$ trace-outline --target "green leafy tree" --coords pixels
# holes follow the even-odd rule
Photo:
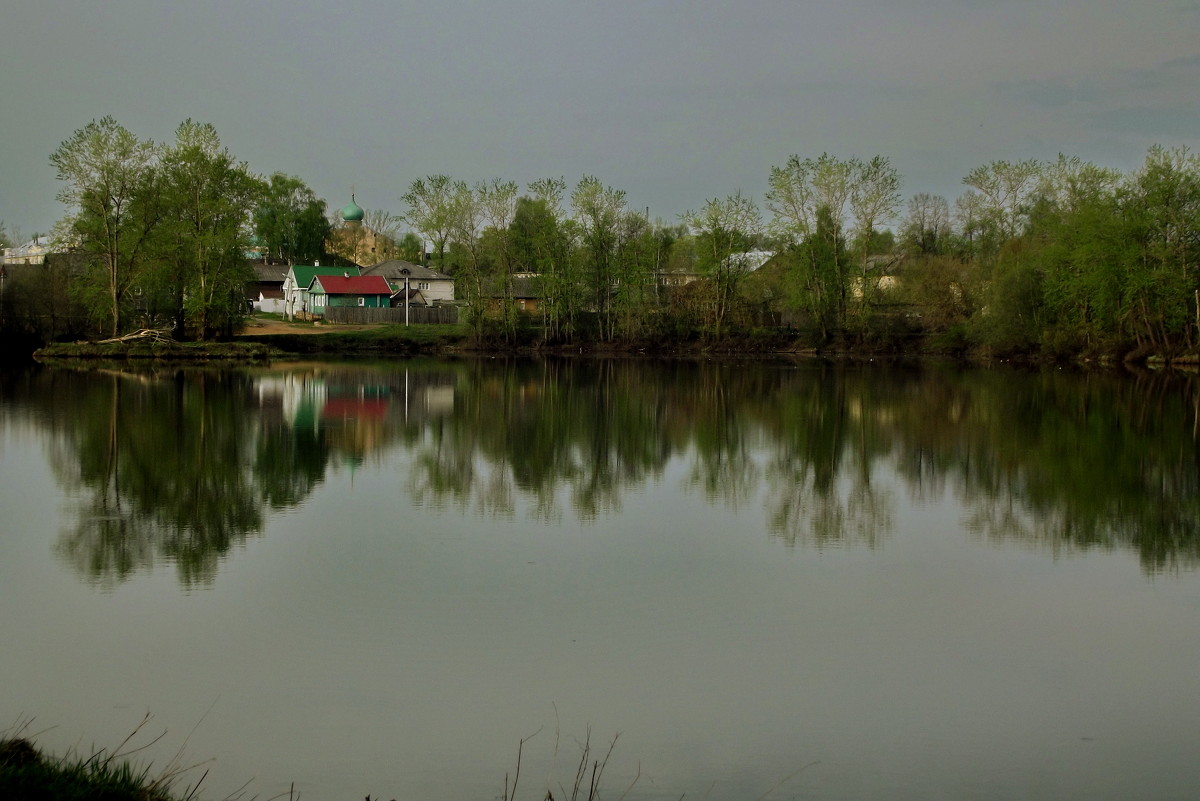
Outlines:
[[[1043,164],[1033,159],[1016,162],[998,160],[974,169],[963,178],[963,183],[974,188],[982,200],[982,212],[996,224],[1002,238],[1010,239],[1019,235],[1030,211],[1043,175]]]
[[[76,247],[84,255],[85,269],[77,288],[112,337],[123,330],[130,295],[147,262],[147,245],[159,219],[156,203],[147,201],[146,187],[152,179],[158,149],[152,142],[142,140],[108,116],[82,127],[60,145],[49,158],[63,186],[57,196],[70,210],[58,227],[58,239]]]
[[[1132,227],[1139,262],[1130,272],[1130,280],[1125,289],[1125,302],[1137,341],[1161,351],[1169,351],[1180,345],[1195,346],[1200,323],[1200,236],[1200,158],[1186,149],[1155,146],[1149,150],[1143,166],[1129,181],[1126,209]]]
[[[619,240],[619,225],[626,206],[625,191],[606,186],[595,176],[584,176],[577,184],[571,196],[571,204],[581,237],[581,251],[590,299],[599,324],[599,335],[602,341],[611,341],[615,335],[615,316],[613,310],[614,273]]]
[[[711,198],[699,212],[688,212],[683,216],[696,240],[698,257],[697,266],[710,282],[713,292],[713,307],[710,320],[713,330],[718,337],[722,334],[742,281],[752,268],[744,254],[752,247],[763,227],[760,212],[753,200],[739,191],[723,199]]]
[[[541,293],[539,308],[545,334],[551,341],[568,340],[574,336],[577,319],[581,306],[581,284],[575,272],[578,262],[574,255],[574,239],[569,232],[571,221],[564,220],[555,195],[557,189],[559,200],[565,183],[556,178],[544,182],[529,186],[534,195],[518,197],[510,227],[510,246],[515,271],[533,276],[534,285]],[[535,185],[544,191],[537,191]]]
[[[951,233],[949,205],[944,197],[927,193],[917,193],[910,198],[907,207],[907,214],[900,227],[900,245],[909,255],[937,255],[947,252]]]
[[[325,201],[318,198],[300,178],[275,172],[270,177],[254,210],[254,230],[268,258],[281,260],[287,264],[312,263],[323,256],[331,228],[328,218]]]
[[[456,227],[455,198],[461,184],[443,173],[414,180],[402,198],[408,208],[403,216],[405,221],[432,242],[439,268],[444,264],[447,245]]]
[[[817,335],[818,344],[828,343],[844,327],[845,307],[845,283],[846,243],[833,213],[823,205],[817,210],[814,231],[800,243],[789,248],[794,274],[791,290],[796,306],[808,312]]]
[[[871,274],[871,256],[878,244],[876,225],[890,221],[895,215],[901,202],[899,174],[887,158],[877,155],[869,161],[854,160],[849,197],[849,204],[855,220],[859,267],[859,287],[860,313],[864,316],[869,312],[878,290],[879,276]]]
[[[201,337],[208,338],[218,333],[228,334],[245,316],[244,286],[251,276],[245,255],[250,243],[249,215],[264,188],[261,181],[249,173],[245,163],[237,162],[221,142],[214,126],[187,120],[178,127],[175,142],[164,154],[161,163],[163,224],[159,234],[171,242],[171,259],[184,267],[176,273],[189,321]]]
[[[424,244],[421,238],[411,232],[406,232],[399,241],[397,247],[397,257],[410,262],[419,264],[424,262],[425,255],[424,250]]]

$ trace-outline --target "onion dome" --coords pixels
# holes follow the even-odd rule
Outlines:
[[[341,209],[340,214],[344,222],[354,222],[358,223],[363,221],[365,214],[364,210],[355,203],[352,194],[352,199],[350,203]]]

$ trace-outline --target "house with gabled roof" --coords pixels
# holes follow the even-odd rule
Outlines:
[[[386,308],[390,306],[392,290],[387,281],[381,276],[369,276],[351,275],[347,272],[343,275],[315,275],[308,289],[311,313],[322,317],[328,307],[349,307]]]
[[[48,235],[40,235],[21,245],[4,248],[3,253],[2,264],[9,265],[44,264],[46,257],[50,252],[51,240]]]
[[[384,277],[391,286],[398,300],[397,305],[403,305],[406,292],[410,304],[421,301],[426,305],[454,301],[454,278],[425,266],[402,260],[392,259],[366,267],[361,270],[362,275],[378,275]]]
[[[307,319],[313,312],[309,296],[309,289],[316,275],[340,276],[345,275],[359,275],[359,270],[354,267],[339,267],[312,265],[294,265],[288,269],[282,286],[284,313],[289,319]]]

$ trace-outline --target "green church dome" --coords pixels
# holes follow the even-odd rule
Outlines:
[[[364,218],[365,214],[364,210],[355,203],[352,195],[352,201],[341,210],[341,217],[346,222],[362,222]]]

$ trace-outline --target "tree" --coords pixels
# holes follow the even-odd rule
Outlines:
[[[794,266],[793,303],[810,314],[820,344],[826,343],[844,326],[845,310],[845,240],[833,213],[823,205],[816,210],[814,231],[797,245],[789,245],[788,252]]]
[[[468,322],[475,331],[476,337],[480,335],[486,310],[484,255],[480,238],[484,211],[478,196],[465,181],[454,181],[451,186],[452,193],[448,205],[449,223],[448,240],[451,244],[456,282],[462,298],[468,302],[467,312]]]
[[[856,223],[859,246],[860,276],[860,299],[864,312],[869,308],[877,283],[869,277],[869,257],[877,223],[885,222],[893,218],[901,201],[899,175],[888,159],[878,155],[867,162],[853,161],[849,200]]]
[[[595,176],[583,176],[570,196],[575,219],[580,229],[588,279],[588,290],[599,321],[601,340],[611,341],[615,334],[612,309],[613,275],[614,261],[618,243],[618,226],[625,208],[625,192],[604,185]]]
[[[170,242],[169,258],[183,269],[171,269],[188,317],[201,338],[228,332],[245,316],[244,286],[250,277],[245,254],[249,244],[249,213],[263,192],[263,183],[248,172],[247,165],[238,161],[222,146],[214,125],[197,123],[188,119],[177,128],[175,142],[163,155],[161,166],[161,201],[163,225],[158,235]],[[183,322],[177,317],[176,332],[182,334]]]
[[[722,333],[725,322],[742,280],[750,271],[751,267],[744,255],[762,231],[761,215],[754,201],[739,191],[723,199],[710,199],[698,214],[690,211],[683,216],[697,241],[698,266],[711,282],[714,292],[713,327],[718,338]]]
[[[397,257],[403,260],[415,263],[423,263],[425,258],[424,243],[421,238],[411,232],[406,232],[397,244]]]
[[[917,193],[910,198],[907,208],[907,215],[900,229],[901,244],[907,252],[913,255],[937,255],[945,252],[950,234],[950,218],[949,205],[944,197],[927,193]]]
[[[152,175],[158,149],[152,142],[139,139],[109,115],[74,132],[49,158],[57,176],[64,185],[56,197],[70,209],[59,225],[59,238],[74,244],[85,256],[87,269],[79,288],[113,337],[119,334],[124,324],[123,308],[131,290],[145,264],[147,243],[159,219],[154,206],[145,202],[145,188]]]
[[[255,233],[264,249],[266,259],[278,259],[289,265],[300,263],[313,263],[324,255],[325,243],[329,237],[331,226],[326,217],[326,206],[299,177],[274,172],[270,177],[255,208],[253,217]]]
[[[455,226],[453,202],[460,183],[443,174],[438,174],[414,180],[402,198],[408,208],[403,216],[406,221],[433,243],[439,267],[443,265],[447,243]]]
[[[485,262],[490,268],[487,281],[500,296],[499,314],[505,335],[511,340],[515,338],[518,318],[515,297],[515,287],[512,267],[513,257],[512,238],[510,228],[515,216],[519,189],[517,182],[494,179],[487,183],[477,183],[475,193],[486,226],[483,233]]]
[[[979,192],[985,212],[994,219],[1002,236],[1008,240],[1018,235],[1032,205],[1042,174],[1042,165],[1033,159],[1013,163],[1000,160],[975,168],[962,181]]]
[[[572,221],[563,219],[559,202],[566,183],[559,179],[547,179],[529,185],[533,195],[518,198],[510,227],[510,243],[514,270],[535,275],[536,285],[541,293],[540,311],[546,336],[552,340],[570,339],[574,335],[576,320],[581,304],[581,286],[576,274],[578,260],[574,254],[574,239],[569,230]]]
[[[818,292],[818,296],[804,299],[802,305],[822,309],[817,316],[822,338],[828,338],[833,327],[840,328],[844,323],[848,280],[845,259],[845,248],[841,245],[846,224],[845,210],[860,163],[857,159],[842,160],[824,153],[819,158],[801,160],[794,154],[783,168],[772,167],[769,180],[770,189],[767,194],[767,207],[775,215],[770,227],[793,251],[806,242],[805,255],[793,260],[802,270],[795,278],[798,285]],[[832,261],[816,270],[813,259],[818,250]]]
[[[1124,207],[1130,221],[1137,250],[1137,263],[1130,268],[1125,301],[1139,343],[1152,345],[1161,351],[1171,350],[1176,343],[1194,346],[1200,322],[1200,202],[1200,157],[1183,147],[1170,149],[1155,145],[1149,150],[1143,166],[1129,181]]]

